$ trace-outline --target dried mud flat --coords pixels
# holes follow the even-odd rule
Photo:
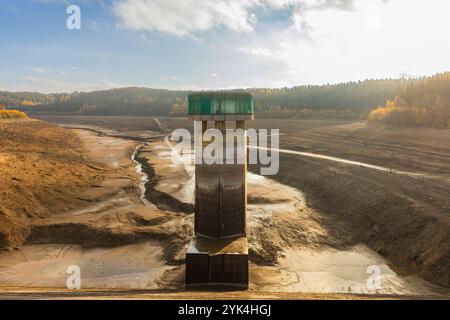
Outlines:
[[[137,172],[131,156],[138,143],[134,140],[106,136],[111,133],[107,130],[101,134],[92,128],[67,130],[37,121],[27,121],[22,123],[10,123],[16,133],[15,137],[29,130],[44,127],[59,138],[68,135],[77,140],[75,145],[78,153],[83,155],[79,161],[93,173],[93,178],[76,190],[64,190],[65,185],[73,183],[70,175],[67,180],[61,171],[54,172],[59,178],[52,181],[51,192],[47,194],[50,202],[59,200],[59,209],[38,217],[21,217],[21,229],[17,228],[14,232],[20,232],[21,238],[2,247],[3,252],[0,256],[0,286],[54,287],[61,288],[66,286],[66,268],[71,265],[78,265],[83,270],[83,288],[98,288],[107,287],[112,289],[124,287],[139,288],[159,288],[167,272],[178,266],[182,260],[176,256],[190,233],[191,218],[186,215],[163,211],[141,203],[139,186],[141,177]],[[10,206],[19,205],[29,197],[27,193],[16,192],[13,197],[6,195],[10,201]],[[34,166],[30,163],[24,162],[15,166],[22,168],[30,166],[29,170],[20,169],[25,176],[40,175],[42,170],[33,171]],[[35,193],[41,188],[46,188],[49,182],[36,179],[29,193]],[[62,145],[60,149],[69,149],[72,145]],[[57,194],[59,199],[51,199],[52,194]],[[5,236],[12,238],[6,231]],[[34,144],[41,142],[35,139]],[[143,281],[133,281],[139,278]],[[66,196],[61,198],[60,193]],[[11,201],[17,198],[17,202]]]
[[[280,171],[272,178],[281,183],[298,189],[304,192],[307,204],[323,214],[322,227],[331,233],[339,233],[337,238],[350,247],[363,243],[386,259],[400,274],[416,274],[438,285],[450,288],[450,129],[441,130],[422,128],[394,128],[386,126],[369,126],[362,122],[297,120],[269,120],[263,119],[250,123],[253,128],[280,129]],[[192,123],[181,119],[167,118],[166,123],[172,129],[181,127],[192,128]],[[251,166],[250,171],[259,172],[259,167]]]
[[[71,131],[79,137],[81,149],[87,164],[98,176],[94,182],[73,195],[82,203],[56,214],[52,214],[39,219],[31,219],[29,233],[20,249],[0,254],[0,285],[10,296],[27,288],[40,287],[43,291],[66,287],[66,268],[73,264],[81,266],[83,289],[97,289],[110,290],[107,295],[127,289],[174,290],[172,297],[186,298],[183,292],[184,272],[183,264],[185,246],[192,232],[193,216],[193,168],[187,161],[181,164],[173,164],[170,158],[170,143],[162,138],[160,124],[147,118],[150,128],[143,127],[133,131],[128,128],[122,132],[120,126],[104,128],[95,124],[71,123]],[[258,297],[272,292],[289,293],[325,294],[350,293],[355,296],[361,293],[380,296],[447,296],[448,290],[436,287],[413,275],[399,275],[389,262],[363,244],[353,242],[348,224],[339,224],[311,206],[306,195],[298,189],[255,174],[249,174],[249,230],[251,269],[250,289],[248,293]],[[381,289],[367,290],[367,266],[378,265],[382,271]],[[138,145],[140,151],[135,155],[150,178],[146,182],[146,198],[151,203],[143,203],[139,186],[143,180],[131,158]],[[133,293],[123,293],[121,297],[133,296]],[[241,298],[252,298],[244,294]],[[60,117],[57,122],[64,123]]]
[[[415,276],[401,276],[391,269],[387,261],[363,244],[352,245],[344,235],[347,230],[344,225],[336,225],[332,233],[322,226],[331,223],[327,218],[309,206],[303,193],[298,190],[254,173],[249,173],[248,180],[249,203],[248,210],[248,225],[250,253],[250,292],[320,293],[327,294],[332,293],[414,295],[432,295],[449,294],[448,290],[434,286]],[[159,141],[151,143],[142,149],[141,157],[146,160],[157,173],[158,182],[153,185],[155,189],[186,203],[193,204],[194,179],[193,174],[192,155],[179,159],[182,163],[174,164],[171,158],[171,145],[167,138],[164,142]],[[367,288],[367,268],[374,265],[381,269],[381,288],[371,290]]]

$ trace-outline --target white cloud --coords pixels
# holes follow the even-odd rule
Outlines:
[[[271,48],[261,46],[253,45],[246,47],[242,46],[238,47],[238,51],[239,51],[247,55],[254,56],[260,58],[276,58],[279,56],[280,52],[279,50],[275,50]]]
[[[249,13],[248,8],[254,5],[256,1],[250,0],[233,0],[229,1],[223,0],[212,1],[206,0],[122,0],[115,3],[113,9],[115,13],[119,18],[123,26],[127,29],[153,31],[177,35],[178,36],[188,36],[199,31],[205,31],[215,27],[222,26],[238,32],[251,32],[253,29],[252,24],[254,17]]]
[[[295,12],[311,10],[317,10],[332,7],[343,9],[350,8],[354,0],[213,0],[117,0],[114,4],[113,11],[119,19],[122,26],[128,29],[150,31],[182,36],[192,36],[197,32],[209,30],[216,27],[224,27],[237,32],[252,32],[257,21],[257,17],[253,11],[257,8],[267,8],[273,10],[289,9]],[[297,23],[300,18],[297,14]]]
[[[381,78],[394,77],[404,74],[425,75],[450,70],[450,42],[446,40],[446,33],[450,28],[450,20],[446,17],[450,9],[450,2],[443,0],[428,0],[426,5],[420,0],[397,0],[393,1],[373,0],[358,0],[353,3],[352,10],[336,10],[337,6],[316,10],[296,11],[294,15],[301,15],[300,22],[307,22],[308,30],[307,38],[302,28],[294,26],[268,34],[256,35],[237,50],[269,64],[282,63],[286,65],[289,71],[283,78],[291,85],[332,83],[369,78]],[[374,7],[379,8],[379,28],[371,29],[368,20],[375,11],[370,9]],[[272,74],[274,79],[280,79],[276,71]],[[313,1],[318,6],[321,1]]]

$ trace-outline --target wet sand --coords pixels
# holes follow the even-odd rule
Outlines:
[[[152,241],[108,249],[100,248],[85,250],[79,246],[69,245],[36,245],[26,246],[18,252],[0,256],[0,279],[2,279],[2,286],[19,286],[53,288],[65,288],[68,277],[67,271],[70,266],[75,265],[81,269],[81,289],[159,289],[161,279],[165,271],[175,268],[164,264],[162,253],[162,244]]]

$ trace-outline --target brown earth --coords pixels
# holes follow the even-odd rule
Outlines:
[[[16,300],[20,299],[35,300],[44,300],[48,299],[59,300],[84,300],[88,299],[95,300],[176,300],[184,301],[201,300],[307,300],[412,300],[444,300],[449,299],[442,296],[428,295],[423,295],[419,297],[415,295],[384,295],[376,294],[372,295],[362,294],[309,293],[293,292],[289,293],[283,292],[260,292],[238,291],[223,290],[213,292],[209,290],[184,291],[174,290],[121,290],[101,289],[77,291],[53,288],[51,289],[39,288],[3,287],[0,297],[5,300]]]
[[[305,205],[301,192],[292,188],[287,187],[258,175],[248,174],[248,203],[247,218],[249,245],[249,255],[250,261],[258,265],[271,266],[277,265],[280,256],[284,250],[291,247],[316,248],[330,247],[339,248],[345,248],[345,237],[337,236],[337,230],[342,231],[343,226],[341,224],[329,232],[325,231],[321,226],[326,223],[326,218]],[[192,213],[194,204],[194,167],[191,162],[178,165],[172,164],[169,142],[155,141],[140,149],[139,157],[143,162],[147,173],[152,177],[147,185],[147,197],[161,209],[176,212]]]
[[[86,204],[86,200],[76,196],[94,184],[102,181],[103,175],[100,171],[93,168],[82,154],[80,141],[76,134],[64,129],[39,121],[26,119],[22,120],[0,120],[0,179],[1,183],[0,196],[0,249],[19,247],[30,233],[29,222],[77,208]]]
[[[258,120],[249,123],[249,127],[273,129],[280,129],[280,148],[297,151],[304,151],[391,168],[395,171],[405,171],[419,174],[411,176],[374,170],[358,166],[282,153],[280,155],[280,171],[273,179],[304,191],[308,204],[323,213],[326,222],[322,224],[330,233],[336,232],[338,223],[344,223],[348,232],[345,236],[349,245],[363,242],[388,259],[398,272],[405,274],[417,273],[434,283],[450,287],[450,129],[440,130],[424,128],[396,128],[384,126],[367,126],[364,122],[277,120]],[[168,118],[164,120],[171,129],[183,127],[192,129],[192,123],[185,120]],[[258,168],[250,167],[255,172],[259,172]]]
[[[184,260],[184,255],[180,254],[192,233],[192,215],[162,211],[151,205],[147,206],[141,201],[139,186],[140,177],[131,158],[134,149],[152,136],[161,134],[153,131],[119,133],[86,125],[84,129],[67,129],[36,120],[1,122],[2,160],[1,172],[2,182],[2,223],[0,231],[5,240],[0,257],[0,287],[9,285],[49,287],[65,287],[66,267],[72,264],[82,264],[85,287],[119,287],[154,288],[179,286],[183,269],[177,268]],[[119,138],[124,134],[128,139]]]
[[[307,147],[309,151],[392,168],[396,171],[406,171],[421,174],[417,176],[408,176],[324,161],[319,161],[290,155],[282,154],[280,159],[281,167],[277,180],[303,190],[312,206],[322,211],[337,221],[345,221],[351,230],[353,241],[365,243],[386,258],[401,271],[405,273],[418,273],[426,279],[443,286],[450,287],[450,130],[419,129],[380,127],[371,127],[361,123],[339,124],[297,132],[298,128],[294,128],[283,122],[282,148],[298,150],[298,145]],[[257,125],[266,126],[266,122]]]
[[[288,211],[271,217],[260,216],[260,208],[248,214],[259,221],[250,231],[252,261],[260,265],[275,266],[284,257],[277,255],[287,246],[291,248],[349,248],[360,243],[365,243],[388,259],[393,269],[404,274],[418,273],[435,283],[448,286],[449,259],[448,196],[448,179],[449,131],[432,130],[422,133],[367,126],[362,124],[322,121],[261,120],[253,123],[257,128],[281,128],[281,148],[319,153],[385,166],[389,164],[397,170],[419,172],[430,176],[414,177],[375,171],[367,168],[281,153],[281,169],[279,174],[270,178],[305,192],[306,207],[294,215]],[[183,249],[191,233],[192,216],[181,212],[180,205],[190,204],[161,187],[163,173],[152,160],[150,147],[143,149],[141,156],[147,159],[156,172],[150,186],[163,195],[158,209],[145,207],[139,202],[138,178],[129,160],[131,152],[141,138],[145,139],[161,130],[161,124],[148,118],[96,117],[50,117],[45,120],[75,125],[103,126],[116,131],[107,133],[114,136],[114,145],[107,142],[109,138],[94,128],[90,131],[74,130],[85,141],[77,147],[60,147],[81,154],[79,166],[86,167],[88,180],[77,189],[67,193],[67,197],[55,197],[55,206],[61,206],[61,210],[43,209],[43,219],[25,215],[12,219],[15,209],[6,209],[3,216],[10,220],[9,239],[16,239],[16,247],[25,240],[31,245],[77,244],[86,248],[122,246],[148,240],[164,242],[163,257],[172,266],[183,262]],[[287,201],[273,199],[261,190],[254,190],[249,197],[250,205],[277,205]],[[278,271],[254,266],[255,282],[268,281],[257,277],[273,274],[274,283],[287,280]],[[179,283],[183,269],[176,268],[157,280],[165,283]],[[190,122],[178,119],[161,119],[162,123],[172,129],[190,126]],[[42,126],[71,135],[68,130],[37,122]],[[53,188],[60,183],[54,179],[52,192],[63,193],[65,188]],[[32,164],[23,162],[22,166],[32,168]],[[74,193],[83,195],[73,200]],[[120,140],[120,136],[133,138]]]
[[[138,176],[130,158],[139,136],[133,134],[129,140],[97,134],[95,129],[71,130],[35,120],[7,120],[0,122],[1,159],[0,174],[2,181],[0,213],[0,245],[2,250],[18,249],[24,245],[47,244],[78,244],[85,248],[100,247],[112,247],[136,243],[145,239],[165,240],[164,259],[176,265],[180,263],[180,259],[177,255],[190,233],[188,225],[190,217],[180,226],[179,221],[187,216],[145,207],[139,200]]]
[[[88,116],[68,115],[31,115],[35,118],[40,119],[57,124],[73,125],[75,126],[80,125],[84,127],[89,126],[96,126],[110,129],[118,132],[127,133],[132,132],[141,134],[147,132],[160,132],[161,129],[157,122],[154,121],[153,118],[144,116],[140,117],[112,116],[100,116],[92,115]]]
[[[364,288],[367,277],[367,266],[378,265],[383,271],[383,287],[376,291],[380,294],[387,293],[399,295],[407,295],[448,294],[447,290],[434,287],[413,276],[404,277],[396,275],[381,257],[363,245],[355,245],[351,230],[346,225],[319,212],[307,204],[302,193],[298,190],[253,173],[248,174],[248,184],[249,204],[247,213],[250,267],[250,292],[322,292],[371,293]],[[150,143],[141,149],[141,156],[148,162],[158,181],[151,186],[172,199],[192,204],[194,183],[193,178],[194,168],[188,159],[192,156],[185,156],[182,164],[174,164],[171,159],[170,143],[167,138],[165,143],[160,141]]]

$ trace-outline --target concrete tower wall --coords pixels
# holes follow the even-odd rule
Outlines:
[[[207,237],[221,239],[246,235],[246,208],[247,204],[246,193],[246,164],[225,164],[219,165],[197,164],[195,173],[196,177],[195,204],[196,208],[195,225],[195,230],[196,234]],[[221,121],[216,122],[216,128],[225,131],[225,123]],[[233,154],[237,155],[237,149]],[[243,123],[239,125],[243,128]]]

